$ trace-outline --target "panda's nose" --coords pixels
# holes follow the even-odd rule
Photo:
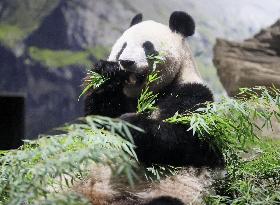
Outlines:
[[[120,63],[122,67],[126,69],[127,68],[128,68],[132,67],[135,63],[135,61],[127,60],[120,60]]]

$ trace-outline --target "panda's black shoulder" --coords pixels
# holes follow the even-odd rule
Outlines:
[[[214,100],[213,94],[209,87],[204,84],[200,83],[187,83],[189,84],[184,84],[178,85],[176,89],[175,88],[175,92],[177,92],[177,94],[190,97],[194,97],[199,101],[210,101],[210,102]]]
[[[166,88],[162,96],[163,101],[159,101],[159,106],[163,112],[161,116],[165,117],[170,115],[174,115],[176,112],[183,113],[187,111],[192,111],[202,106],[207,102],[213,102],[214,100],[212,91],[205,85],[201,83],[187,83],[185,84],[174,84]]]

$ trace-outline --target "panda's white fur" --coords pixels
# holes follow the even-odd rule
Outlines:
[[[164,66],[158,65],[157,70],[160,71],[160,78],[155,85],[152,86],[153,91],[157,92],[161,88],[171,83],[177,74],[178,76],[177,80],[180,84],[189,83],[204,83],[198,71],[190,49],[186,40],[185,37],[178,33],[171,31],[169,27],[160,23],[150,20],[136,24],[128,29],[127,29],[114,45],[107,61],[114,61],[129,60],[135,62],[135,72],[140,73],[147,72],[149,67],[146,55],[143,48],[143,44],[147,41],[151,42],[156,50],[164,59]],[[143,86],[144,82],[141,86],[124,86],[124,92],[127,96],[132,97],[138,96]],[[124,43],[127,46],[122,50]],[[117,55],[122,51],[120,56]]]

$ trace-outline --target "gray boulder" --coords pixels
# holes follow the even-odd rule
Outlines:
[[[230,96],[235,95],[240,87],[266,86],[270,86],[274,85],[280,88],[280,20],[268,28],[263,30],[262,30],[252,38],[248,39],[243,42],[237,42],[220,39],[217,40],[214,49],[214,57],[213,61],[217,69],[218,74],[223,85]]]

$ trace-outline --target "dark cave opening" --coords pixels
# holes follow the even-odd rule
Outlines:
[[[22,139],[24,138],[25,132],[25,98],[24,96],[16,95],[12,95],[8,94],[10,95],[0,95],[0,150],[6,150],[13,149],[17,148],[23,144]]]

